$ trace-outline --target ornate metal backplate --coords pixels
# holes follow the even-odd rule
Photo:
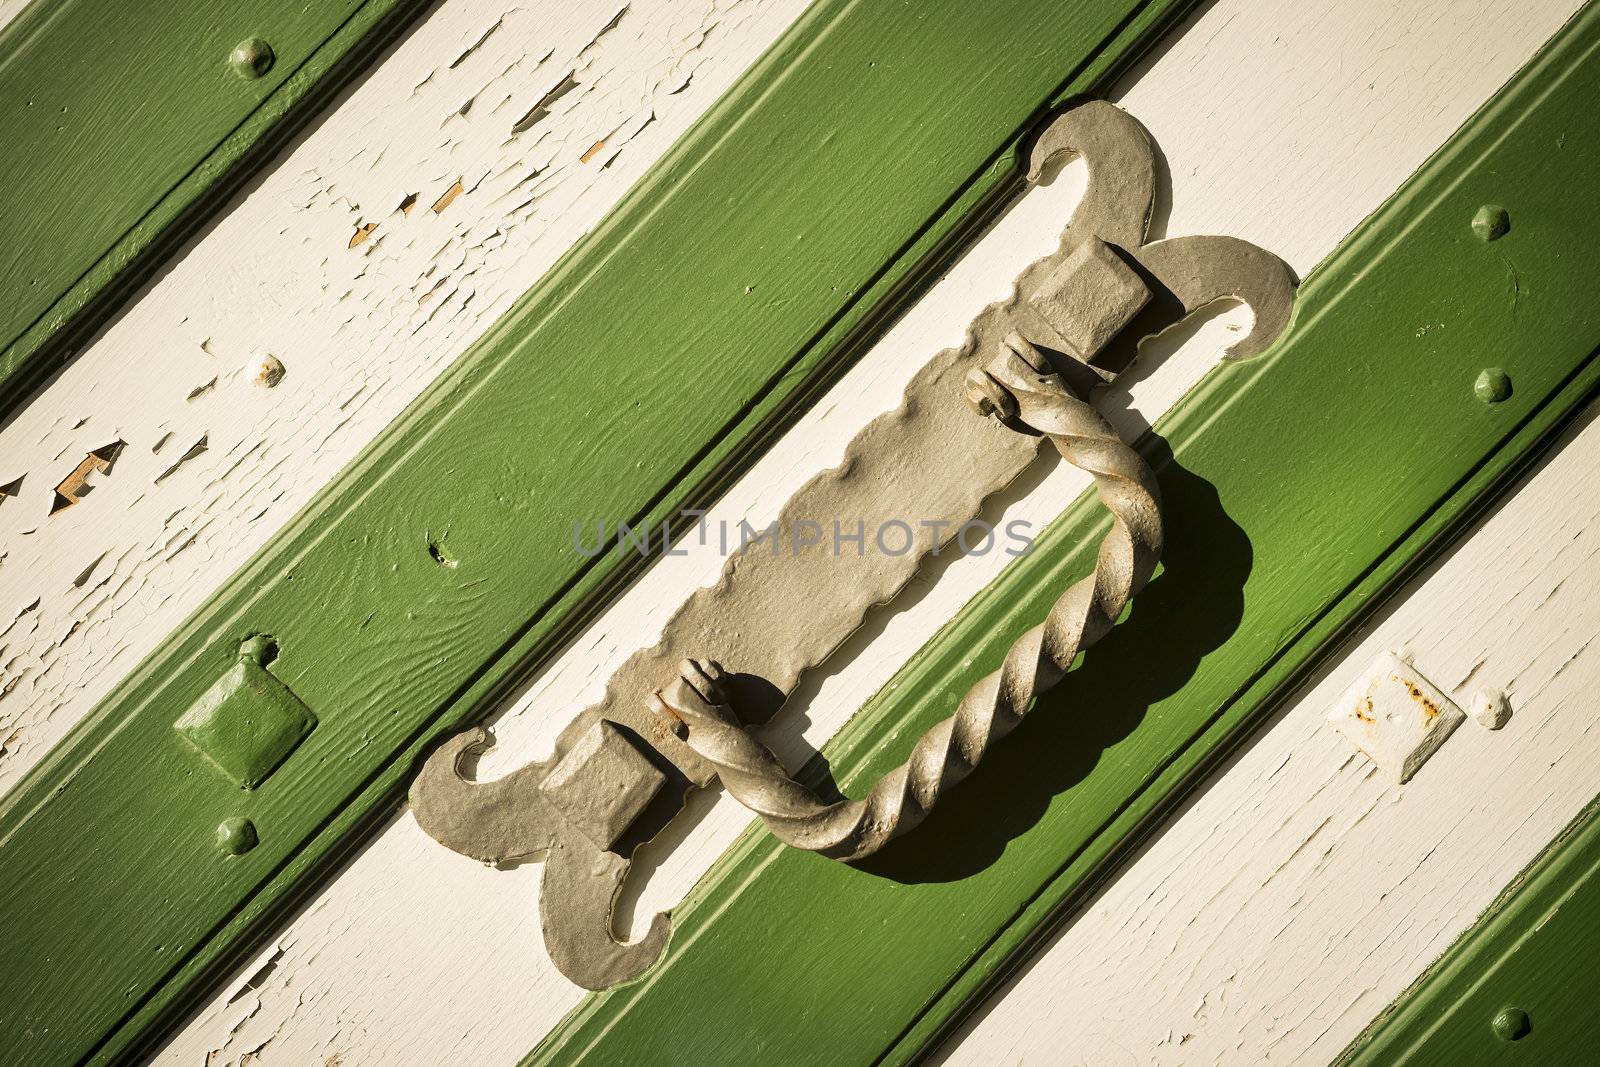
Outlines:
[[[492,782],[473,782],[460,774],[461,758],[489,741],[481,728],[450,737],[428,760],[411,787],[412,808],[422,829],[458,852],[495,864],[544,855],[540,908],[547,947],[558,967],[576,983],[596,990],[631,978],[652,964],[666,944],[670,921],[658,914],[645,938],[631,945],[616,941],[610,914],[637,843],[659,828],[640,816],[661,810],[657,792],[708,785],[722,772],[736,797],[766,803],[734,780],[726,750],[715,750],[716,722],[749,739],[738,719],[765,721],[806,671],[820,663],[858,626],[871,606],[894,598],[938,544],[930,530],[954,531],[978,514],[984,500],[1017,477],[1048,438],[1074,463],[1089,454],[1046,425],[1016,433],[1017,397],[1047,388],[1083,404],[1091,386],[1110,379],[1131,359],[1139,340],[1222,298],[1239,298],[1255,311],[1254,329],[1227,352],[1235,360],[1264,350],[1288,324],[1296,281],[1279,258],[1245,241],[1215,235],[1146,241],[1156,182],[1155,149],[1139,123],[1109,103],[1091,101],[1056,118],[1032,148],[1028,180],[1038,181],[1056,156],[1079,154],[1089,163],[1089,186],[1055,252],[1024,269],[1011,296],[978,314],[962,345],[935,355],[911,380],[900,407],[872,421],[851,442],[839,467],[816,476],[789,500],[778,519],[779,536],[797,546],[796,527],[840,514],[881,523],[912,512],[929,520],[908,552],[831,553],[822,543],[780,554],[749,548],[728,559],[720,581],[691,595],[669,621],[659,644],[636,653],[612,676],[602,702],[581,712],[560,736],[554,755]],[[1036,675],[1092,631],[1148,576],[1160,538],[1153,483],[1140,488],[1134,454],[1112,436],[1096,447],[1122,449],[1119,485],[1136,487],[1113,507],[1123,524],[1100,574],[1125,578],[1118,594],[1080,593],[1078,634],[1060,641],[1069,612],[1051,614],[1037,644],[1018,653]],[[1012,691],[977,697],[989,725],[1026,709],[1020,673],[993,682]],[[693,695],[674,685],[690,658],[720,663],[715,689]],[[828,840],[823,851],[852,859],[872,837],[869,818]],[[949,777],[949,762],[922,774],[923,800]],[[1006,395],[968,396],[975,372],[981,395],[986,374]],[[1021,369],[993,363],[1008,350],[1022,360]],[[761,788],[783,790],[775,764]],[[1041,405],[1028,402],[1032,418],[1049,421]],[[699,709],[701,728],[681,728]],[[982,751],[968,744],[966,770]]]

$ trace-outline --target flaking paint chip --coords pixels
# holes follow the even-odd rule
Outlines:
[[[442,213],[463,191],[463,183],[459,179],[432,204],[430,210],[436,214]]]
[[[1392,651],[1385,651],[1347,691],[1326,718],[1398,784],[1408,781],[1466,717],[1459,707],[1418,672],[1414,666]]]
[[[87,454],[84,460],[56,486],[54,499],[50,511],[52,515],[78,503],[94,489],[98,477],[110,474],[118,458],[125,447],[125,442],[118,440]]]

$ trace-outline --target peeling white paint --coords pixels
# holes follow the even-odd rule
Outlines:
[[[0,433],[0,739],[0,793],[10,788],[94,705],[549,268],[805,7],[805,0],[579,0],[553,9],[452,0],[431,13],[335,109],[300,138]],[[118,439],[128,444],[110,473],[89,473],[90,494],[52,514],[53,490],[94,450]],[[554,83],[572,85],[521,133],[513,129]]]
[[[2,29],[27,7],[31,0],[0,0],[0,29]]]
[[[1600,409],[1595,408],[1569,443],[1463,542],[1296,695],[1263,734],[1199,788],[1193,801],[945,1048],[945,1064],[1110,1063],[1123,1056],[1141,1064],[1327,1063],[1475,920],[1501,890],[1596,795],[1593,768],[1600,757],[1600,723],[1592,714],[1592,694],[1600,682],[1600,656],[1590,651],[1600,620]],[[1410,783],[1399,787],[1321,722],[1324,709],[1377,652],[1403,643],[1461,700],[1480,676],[1501,680],[1517,697],[1517,714],[1502,732],[1461,729]]]
[[[1471,114],[1570,14],[1576,0],[1463,2],[1430,0],[1400,10],[1368,0],[1328,0],[1266,9],[1247,0],[1220,0],[1114,94],[1151,129],[1173,173],[1169,234],[1230,232],[1281,253],[1302,275],[1318,262]],[[262,1062],[515,1062],[582,996],[548,964],[536,927],[537,862],[494,871],[439,847],[406,815],[397,818],[285,931],[277,969],[253,994],[261,1005],[234,1033],[228,997],[213,999],[162,1054],[162,1063],[232,1062],[270,1038]],[[795,487],[838,460],[851,434],[892,406],[921,359],[958,340],[971,314],[1003,293],[1018,268],[1051,248],[1082,187],[1083,169],[1074,164],[1051,186],[1032,192],[717,504],[707,520],[765,526]],[[684,557],[664,558],[517,698],[497,724],[498,745],[483,758],[480,772],[491,777],[548,751],[563,718],[551,709],[583,707],[597,698],[608,674],[639,646],[654,640],[668,614],[692,588],[713,581],[722,563],[716,548],[686,540]],[[806,680],[765,738],[791,767],[824,743],[955,610],[995,576],[1006,560],[996,555],[943,559],[894,604],[875,612],[819,675]],[[749,821],[748,812],[711,790],[642,853],[620,907],[619,925],[641,932],[651,913],[675,905]],[[1309,748],[1320,774],[1296,774],[1284,807],[1220,828],[1230,854],[1273,847],[1279,839],[1263,820],[1310,844],[1289,860],[1274,852],[1277,884],[1317,859],[1320,836],[1378,810],[1385,797],[1369,797],[1325,826],[1305,825],[1295,805],[1348,797],[1368,779],[1358,756],[1339,757],[1339,737],[1324,728]],[[1237,307],[1160,341],[1106,399],[1110,415],[1126,433],[1140,428],[1188,390],[1249,318]],[[987,510],[988,521],[1026,520],[1039,529],[1088,486],[1080,473],[1046,459]],[[1232,1008],[1257,944],[1218,947],[1222,962],[1206,981],[1171,994],[1187,1013],[1239,1027]],[[1073,1041],[1104,1035],[1091,1062],[1140,1062],[1149,1057],[1115,1049],[1122,1028],[1080,1019]],[[563,78],[567,65],[551,60],[547,74],[504,111],[519,120]],[[1155,1038],[1177,1060],[1192,1046],[1198,1025],[1184,1018]],[[1060,996],[1044,993],[1027,1002],[1021,1030],[1051,1017]],[[1004,1061],[1004,1043],[985,1037],[981,1059]],[[1403,984],[1420,964],[1403,956],[1394,975]],[[478,40],[493,18],[460,36],[460,50]],[[1186,958],[1175,950],[1156,958],[1181,971]],[[1243,912],[1234,912],[1230,929],[1254,934]],[[1513,672],[1498,667],[1485,676],[1513,687]],[[1427,641],[1428,662],[1456,665]],[[494,102],[474,95],[466,117]],[[1384,852],[1368,851],[1360,859],[1385,864]],[[1426,775],[1407,788],[1432,788]]]

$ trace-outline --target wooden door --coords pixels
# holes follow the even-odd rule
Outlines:
[[[1529,965],[1527,939],[1587,886],[1594,617],[1594,160],[1600,15],[1579,2],[1134,2],[879,5],[773,0],[500,7],[472,0],[221,14],[162,3],[137,12],[42,1],[0,6],[0,97],[13,111],[7,305],[14,313],[0,381],[0,894],[15,931],[0,954],[0,1060],[261,1063],[755,1062],[1312,1063],[1361,1056],[1573,1058],[1585,1046],[1579,929]],[[472,723],[492,723],[495,741],[471,773],[490,780],[549,754],[561,729],[736,551],[714,531],[764,526],[874,418],[897,407],[912,375],[1058,240],[1089,179],[1084,160],[1026,186],[1024,153],[1046,117],[1089,97],[1109,99],[1141,123],[1161,152],[1152,235],[1228,234],[1276,253],[1301,280],[1294,319],[1274,347],[1249,362],[1221,363],[1251,310],[1221,302],[1153,340],[1097,404],[1155,467],[1171,517],[1164,568],[1107,638],[931,819],[877,861],[853,866],[784,848],[720,787],[687,790],[684,811],[638,848],[614,924],[625,940],[671,913],[665,954],[637,980],[589,993],[559,971],[540,936],[540,858],[496,870],[445,849],[409,813],[405,791],[431,750]],[[1046,457],[983,506],[985,519],[1025,531],[1033,551],[945,553],[804,678],[762,736],[788,768],[858,796],[1092,563],[1100,526],[1085,474]],[[1512,715],[1496,730],[1467,720],[1402,783],[1326,719],[1387,651],[1468,714],[1503,695]],[[252,685],[295,722],[271,744],[219,749],[177,724]],[[584,554],[572,531],[600,522],[656,529],[688,508],[714,532],[645,553]]]

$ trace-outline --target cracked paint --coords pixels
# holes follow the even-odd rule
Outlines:
[[[1004,996],[934,1058],[944,1064],[1045,1061],[1066,1039],[1085,1062],[1107,1062],[1100,1035],[1112,1034],[1150,1064],[1320,1063],[1329,1061],[1470,925],[1501,889],[1595,795],[1591,769],[1600,755],[1600,723],[1588,712],[1600,662],[1584,650],[1600,625],[1600,495],[1592,493],[1600,450],[1600,409],[1593,409],[1575,439],[1426,576],[1401,592],[1386,611],[1289,700],[1285,712],[1196,790],[1191,801],[1007,987]],[[1403,789],[1320,721],[1325,711],[1386,648],[1405,647],[1437,677],[1458,679],[1451,692],[1473,711],[1504,696],[1496,689],[1465,696],[1476,679],[1516,679],[1517,708],[1501,733],[1463,729]],[[1095,1032],[1079,1042],[1081,1020],[1094,1020]],[[1168,1039],[1187,1033],[1181,1052]]]
[[[550,115],[550,107],[564,96],[578,88],[579,84],[569,71],[558,84],[545,93],[522,117],[512,124],[511,131],[513,135],[521,134],[532,128],[542,120]]]
[[[203,433],[185,452],[176,462],[154,478],[154,483],[159,484],[174,474],[183,466],[207,451],[209,442],[209,433]]]
[[[181,621],[258,549],[567,250],[805,6],[804,0],[654,0],[629,4],[581,0],[552,11],[470,0],[445,0],[251,189],[240,196],[0,432],[0,646],[0,737],[15,737],[0,755],[0,792],[8,789]],[[567,77],[574,82],[531,129],[511,139],[512,124]],[[87,456],[114,439],[128,444],[110,472],[92,464],[72,480]],[[624,146],[636,146],[610,171],[593,165]],[[602,156],[585,166],[579,157],[604,136]]]
[[[430,209],[435,214],[440,214],[446,210],[463,191],[463,182],[458,178],[450,187],[435,200]]]
[[[125,442],[119,440],[90,451],[85,457],[55,488],[55,495],[50,511],[52,515],[77,504],[101,484],[102,476],[109,475],[125,447]]]
[[[431,106],[429,133],[446,137],[437,150],[406,157],[395,142],[343,133],[349,143],[310,172],[330,190],[302,210],[321,221],[298,229],[268,212],[284,239],[301,241],[316,285],[285,279],[277,313],[295,314],[294,294],[328,304],[327,315],[299,324],[292,344],[261,341],[293,357],[297,375],[285,388],[303,390],[270,417],[253,415],[261,396],[230,393],[226,378],[217,387],[229,413],[259,420],[231,447],[218,436],[211,453],[194,461],[228,500],[196,507],[184,493],[153,493],[162,506],[148,514],[167,518],[161,545],[213,552],[230,528],[259,519],[268,528],[296,505],[295,477],[313,464],[306,454],[320,444],[335,450],[395,399],[395,377],[425,373],[450,353],[423,352],[420,345],[463,342],[485,301],[499,300],[510,288],[502,259],[538,242],[530,231],[564,222],[553,204],[573,194],[574,183],[598,180],[608,162],[579,169],[581,151],[621,129],[624,143],[639,135],[642,108],[623,118],[600,108],[610,93],[628,97],[627,79],[612,75],[601,90],[590,80],[553,114],[514,146],[499,143],[519,105],[570,66],[594,20],[562,50],[530,45],[527,24],[509,13],[501,30],[463,56],[497,12],[478,6],[436,50],[436,62],[419,81],[420,66],[405,68],[395,98],[414,85],[418,104]],[[440,934],[406,930],[438,894],[471,901],[488,915],[524,914],[533,889],[517,877],[537,875],[537,866],[510,873],[504,883],[469,878],[391,834],[375,845],[322,902],[300,918],[279,964],[259,979],[226,1017],[215,1004],[203,1009],[190,1031],[168,1051],[174,1062],[394,1062],[431,1047],[443,1063],[461,1046],[483,1047],[490,1031],[508,1032],[528,1014],[528,1000],[561,1003],[569,991],[559,986],[507,981],[503,992],[481,976],[525,976],[542,951],[498,922],[468,949]],[[1108,972],[1127,952],[1142,947],[1182,962],[1189,972],[1158,988],[1185,1011],[1202,1012],[1204,1019],[1163,1020],[1166,1048],[1184,1046],[1185,1055],[1161,1054],[1162,1060],[1240,1062],[1271,1057],[1292,1060],[1305,1040],[1327,1030],[1349,1010],[1343,992],[1308,995],[1263,1013],[1264,1033],[1230,1035],[1225,1025],[1269,975],[1263,965],[1241,965],[1231,938],[1249,938],[1264,960],[1275,945],[1306,938],[1293,986],[1316,959],[1319,940],[1334,950],[1354,941],[1355,933],[1330,923],[1308,936],[1298,908],[1322,909],[1350,923],[1352,896],[1331,899],[1323,882],[1363,833],[1380,833],[1392,811],[1382,778],[1357,755],[1344,760],[1313,742],[1308,753],[1272,753],[1284,782],[1304,782],[1322,808],[1317,817],[1301,816],[1291,804],[1247,808],[1218,822],[1218,840],[1192,848],[1197,861],[1222,853],[1260,862],[1219,871],[1207,887],[1227,903],[1187,930],[1158,906],[1184,892],[1183,878],[1169,875],[1121,912],[1127,938],[1110,938],[1092,958]],[[384,237],[358,255],[321,259],[334,240],[345,238],[362,204],[381,214],[406,190],[418,189],[424,202],[458,177],[474,192],[441,215],[418,211],[415,228],[384,215]],[[1551,662],[1528,665],[1523,684],[1532,689],[1547,682],[1560,695],[1588,660],[1565,639],[1552,641]],[[166,585],[165,593],[181,600],[182,586],[147,560],[107,558],[90,577],[96,588],[114,581]],[[1455,618],[1472,620],[1460,642],[1462,656],[1488,654],[1505,617],[1461,612]],[[1297,904],[1262,930],[1250,930],[1240,899],[1254,893]],[[1377,925],[1408,951],[1424,951],[1428,940],[1415,915],[1380,916]],[[224,316],[212,309],[217,358],[235,362],[256,343],[214,324]],[[631,40],[635,50],[648,32],[635,22],[646,7],[638,4],[609,41]],[[1375,974],[1357,971],[1347,993],[1355,1004],[1374,1000]],[[1130,1016],[1153,1016],[1151,986],[1147,984],[1122,1005]],[[427,896],[407,899],[392,880],[396,872],[432,887]],[[203,425],[196,417],[170,419],[180,446]],[[1419,882],[1431,877],[1421,846],[1403,864]],[[1568,589],[1545,614],[1547,633],[1574,601]],[[694,71],[676,68],[660,76],[657,86],[688,86]],[[419,980],[420,955],[447,957],[425,973],[446,979]],[[1129,1062],[1150,1061],[1142,1045],[1130,1042],[1120,1055]],[[503,48],[503,39],[514,32],[527,54],[519,59]],[[1508,669],[1504,652],[1484,670],[1498,681]],[[233,301],[249,300],[248,279],[231,281]],[[1531,595],[1544,596],[1557,569],[1537,581]],[[292,422],[302,404],[315,420],[303,427]],[[195,541],[199,520],[212,515],[212,530]],[[398,355],[370,350],[383,345],[406,346],[421,338]],[[615,638],[598,633],[584,639],[585,649]],[[1468,664],[1451,657],[1439,671],[1462,671]],[[531,1046],[511,1036],[511,1059]],[[451,83],[451,71],[476,74],[470,82]],[[1120,1026],[1105,1021],[1098,1029],[1121,1039]],[[397,293],[427,293],[427,300],[393,299]],[[340,344],[360,355],[341,362]],[[1544,563],[1522,559],[1529,573]],[[252,307],[264,329],[269,315]],[[313,327],[330,327],[327,338],[314,334]],[[218,1029],[237,1020],[239,1033]],[[166,430],[166,416],[150,420]],[[89,508],[62,514],[63,522]],[[443,1016],[450,1026],[428,1025]]]

